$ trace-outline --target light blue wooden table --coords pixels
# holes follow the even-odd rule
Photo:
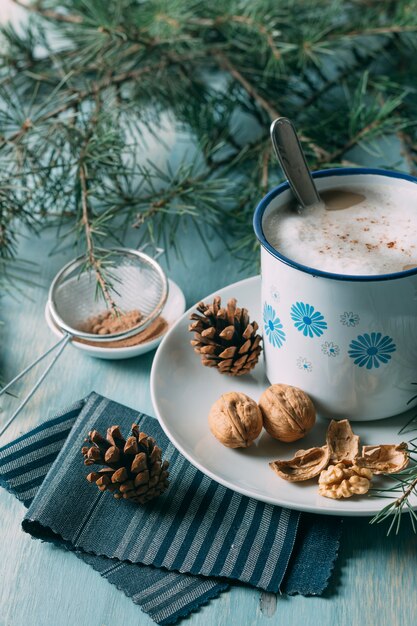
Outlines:
[[[385,538],[385,528],[370,526],[367,519],[345,519],[339,559],[328,590],[322,598],[287,597],[261,593],[251,588],[235,587],[187,619],[192,626],[269,626],[273,624],[296,626],[371,626],[400,626],[417,623],[416,578],[416,538],[405,523],[398,537]],[[153,624],[152,620],[119,591],[73,555],[31,539],[19,529],[25,508],[10,495],[0,488],[0,626],[143,626]],[[151,415],[152,409],[149,391],[149,375],[154,353],[127,361],[111,362],[93,360],[69,346],[46,383],[1,441],[0,445],[37,425],[53,410],[64,406],[94,390]],[[55,234],[50,232],[40,239],[28,238],[23,242],[21,255],[38,264],[40,287],[28,289],[28,298],[16,300],[6,298],[0,302],[0,318],[6,323],[0,329],[1,336],[0,372],[9,380],[38,354],[54,342],[43,318],[47,289],[54,274],[73,254],[47,258],[47,253],[53,246]],[[199,246],[192,231],[183,233],[185,264],[171,257],[169,275],[183,287],[189,306],[205,295],[240,278],[236,261],[229,256],[217,240],[209,243],[216,261],[210,260],[203,248]],[[383,147],[386,157],[370,160],[368,156],[355,154],[355,161],[371,165],[398,167],[403,166],[396,141]],[[38,372],[34,373],[14,390],[22,397]],[[6,0],[0,0],[4,21],[13,14],[12,5]],[[1,424],[16,400],[8,397],[2,404]]]
[[[238,626],[281,624],[296,626],[336,625],[389,626],[417,623],[417,604],[415,599],[416,569],[416,539],[406,523],[399,536],[387,539],[384,535],[385,528],[369,526],[367,519],[345,519],[340,556],[328,591],[322,598],[286,597],[260,593],[252,588],[236,587],[191,616],[188,622],[194,626]],[[152,624],[151,619],[119,591],[73,555],[31,539],[20,530],[20,522],[24,512],[23,506],[4,490],[0,490],[0,626],[115,626]],[[94,390],[149,414],[153,413],[149,391],[149,375],[154,353],[130,360],[116,362],[93,360],[69,346],[48,379],[24,412],[7,432],[1,444],[37,425],[54,409],[64,406]],[[53,245],[54,233],[50,232],[40,239],[28,238],[22,248],[22,255],[38,264],[40,287],[29,289],[28,298],[16,300],[5,298],[1,304],[1,316],[4,321],[1,360],[2,373],[11,378],[54,340],[45,324],[43,315],[48,285],[55,272],[72,254],[47,258],[46,253]],[[226,254],[219,240],[213,240],[211,245],[216,261],[212,261],[194,239],[194,232],[184,232],[185,263],[172,258],[168,274],[183,287],[189,305],[210,292],[240,278],[236,261]],[[2,422],[16,400],[9,397],[3,404]],[[15,390],[22,396],[35,373]]]

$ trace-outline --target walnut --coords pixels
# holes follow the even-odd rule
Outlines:
[[[308,433],[315,424],[316,414],[314,406],[308,395],[300,389],[292,386],[281,384],[274,384],[264,391],[259,400],[259,406],[261,410],[263,419],[263,424],[267,432],[274,438],[284,442],[292,442],[302,438]]]
[[[330,450],[330,462],[335,464],[343,462],[343,463],[352,464],[359,455],[359,436],[354,434],[348,420],[344,419],[339,421],[332,420],[329,425],[326,437],[326,442]]]
[[[270,467],[282,478],[291,482],[298,482],[310,479],[319,475],[322,470],[328,465],[330,455],[328,446],[323,446],[309,449],[297,451],[293,458],[287,461],[283,461],[279,460],[269,463]]]
[[[404,442],[397,445],[393,444],[362,446],[362,456],[357,459],[358,465],[368,468],[375,474],[390,473],[396,473],[406,468],[409,463],[409,456],[407,450],[407,443]]]
[[[268,464],[281,478],[291,482],[298,482],[319,476],[319,495],[333,499],[349,498],[354,495],[363,495],[369,491],[373,474],[397,473],[406,468],[409,462],[409,457],[406,443],[362,446],[362,455],[359,454],[359,437],[353,433],[348,419],[338,421],[332,420],[329,425],[326,436],[326,446],[297,451],[292,459],[285,461],[277,460]],[[269,409],[268,417],[279,415],[281,409],[283,413],[287,408],[285,392],[289,389],[295,390],[283,385],[272,385],[263,395],[273,392],[279,397],[281,403],[277,408],[273,405],[274,393],[266,398]],[[265,427],[268,431],[264,408],[263,415]],[[262,396],[259,404],[262,410]],[[284,414],[284,420],[289,418]]]
[[[224,445],[231,448],[235,448],[248,447],[258,436],[262,429],[262,416],[259,408],[255,401],[243,393],[235,392],[230,392],[222,395],[213,405],[210,410],[208,418],[210,429],[213,435]]]
[[[372,473],[370,469],[356,465],[348,466],[342,462],[335,465],[330,465],[327,469],[322,471],[319,480],[319,494],[325,497],[335,499],[348,498],[354,495],[362,495],[368,492],[371,483]]]

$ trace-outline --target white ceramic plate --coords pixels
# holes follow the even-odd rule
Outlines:
[[[135,357],[154,349],[161,343],[164,334],[154,339],[134,346],[118,348],[107,348],[104,343],[102,347],[93,346],[77,342],[71,342],[74,347],[94,357],[111,360],[117,360]],[[167,300],[161,314],[168,323],[168,331],[184,312],[185,308],[185,298],[183,293],[179,286],[169,278],[169,291]],[[48,304],[45,306],[45,318],[49,327],[57,337],[62,337],[63,333],[55,324],[51,317]]]
[[[256,400],[269,384],[265,376],[262,360],[253,371],[253,375],[235,378],[223,375],[216,370],[202,366],[189,343],[191,336],[188,330],[189,314],[194,308],[188,310],[163,339],[154,359],[151,375],[151,391],[153,404],[160,423],[167,435],[180,452],[194,465],[216,481],[236,491],[259,500],[300,510],[325,514],[341,515],[370,516],[378,512],[390,500],[365,496],[340,501],[328,499],[318,495],[317,480],[294,484],[282,480],[269,468],[268,463],[276,459],[291,458],[298,449],[323,445],[328,422],[319,417],[316,425],[306,438],[290,445],[273,440],[264,430],[253,445],[246,449],[228,449],[218,442],[209,431],[207,417],[210,407],[220,395],[228,391],[241,391]],[[371,422],[354,422],[353,429],[360,437],[363,444],[396,443],[408,438],[397,433],[410,417],[404,415],[393,418]],[[261,322],[261,300],[260,277],[254,277],[231,285],[217,292],[225,302],[229,297],[236,297],[240,305],[248,308],[251,318]],[[214,293],[203,299],[209,302]],[[412,503],[417,509],[417,498]]]

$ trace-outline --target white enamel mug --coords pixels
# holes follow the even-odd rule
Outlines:
[[[262,226],[264,218],[272,211],[286,204],[291,196],[288,183],[283,183],[268,193],[257,206],[254,216],[254,227],[256,235],[261,244],[263,333],[264,354],[267,377],[271,383],[283,383],[300,387],[311,396],[320,414],[329,418],[348,418],[361,421],[386,418],[404,411],[417,403],[417,341],[417,268],[392,274],[369,276],[343,275],[320,271],[293,261],[283,256],[269,244],[264,235]],[[348,186],[353,183],[389,185],[417,185],[417,178],[405,174],[382,170],[361,168],[342,168],[319,171],[313,174],[318,190]]]

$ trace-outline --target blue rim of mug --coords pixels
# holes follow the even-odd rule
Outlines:
[[[309,274],[313,276],[345,281],[364,282],[391,280],[416,275],[417,273],[417,267],[412,269],[394,273],[371,275],[355,275],[334,273],[323,271],[317,269],[297,262],[281,254],[269,244],[264,234],[262,227],[262,221],[264,213],[272,200],[290,187],[287,181],[274,188],[260,201],[255,210],[253,220],[253,226],[256,236],[263,247],[273,256],[280,261],[289,266]],[[313,179],[330,178],[334,176],[363,175],[376,175],[403,180],[417,184],[417,178],[408,174],[377,168],[333,168],[312,172]]]

